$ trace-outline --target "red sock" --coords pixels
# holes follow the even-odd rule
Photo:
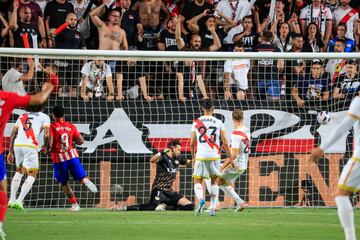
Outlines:
[[[72,197],[68,199],[71,204],[76,204],[77,202],[77,200],[75,196],[73,197]]]
[[[7,203],[8,199],[7,194],[6,192],[0,192],[0,222],[4,222],[5,217],[7,209]]]

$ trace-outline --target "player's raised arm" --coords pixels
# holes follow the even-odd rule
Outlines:
[[[14,142],[16,137],[17,137],[18,132],[18,128],[19,127],[15,126],[14,127],[11,134],[10,141],[9,152],[7,156],[7,163],[10,164],[14,161]]]
[[[46,84],[45,82],[42,88],[42,91],[34,95],[31,95],[29,105],[39,105],[44,103],[48,98],[50,94],[53,89],[53,85],[50,83],[46,82]]]

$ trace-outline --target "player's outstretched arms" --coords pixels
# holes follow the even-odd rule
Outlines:
[[[29,104],[32,105],[38,105],[42,104],[46,101],[50,94],[53,89],[53,85],[50,83],[46,82],[46,84],[45,82],[42,88],[42,91],[34,95],[31,95]]]
[[[354,124],[356,120],[358,120],[357,116],[352,115],[348,114],[337,127],[328,140],[323,143],[322,143],[320,147],[315,148],[312,152],[309,158],[309,160],[314,161],[314,162],[321,158],[326,150],[341,137],[341,135],[351,129],[351,128]]]

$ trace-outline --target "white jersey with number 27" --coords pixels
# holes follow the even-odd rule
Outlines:
[[[249,129],[244,126],[236,128],[232,133],[231,136],[231,148],[238,149],[239,149],[239,154],[235,160],[235,166],[239,169],[243,170],[244,172],[247,168],[248,161],[250,150],[250,133]]]
[[[207,160],[216,160],[220,159],[220,132],[225,129],[222,121],[218,119],[213,116],[201,116],[200,118],[196,119],[193,123],[191,130],[192,132],[196,132],[197,143],[196,160],[204,161]]]

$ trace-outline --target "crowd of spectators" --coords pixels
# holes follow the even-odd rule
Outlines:
[[[334,99],[348,99],[360,90],[359,61],[355,59],[305,60],[296,58],[296,52],[359,52],[360,30],[360,0],[276,0],[272,10],[270,0],[257,0],[253,6],[246,0],[64,0],[0,0],[0,43],[2,47],[76,49],[120,50],[136,51],[233,51],[239,53],[248,51],[259,52],[294,52],[294,59],[288,60],[260,59],[253,61],[246,59],[219,61],[143,61],[84,60],[66,59],[51,60],[2,58],[1,67],[2,89],[24,93],[27,86],[40,81],[50,81],[57,86],[53,92],[59,96],[79,97],[86,101],[96,98],[102,98],[108,101],[117,101],[140,98],[149,101],[160,99],[176,99],[183,101],[194,98],[233,99],[243,100],[250,99],[281,99],[294,100],[300,108],[310,101]]]

